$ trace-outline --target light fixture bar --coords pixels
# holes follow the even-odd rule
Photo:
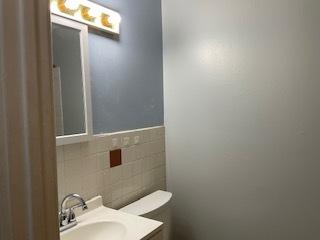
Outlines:
[[[57,15],[86,24],[91,27],[113,34],[120,34],[120,27],[121,17],[119,13],[87,0],[51,0],[51,13]]]

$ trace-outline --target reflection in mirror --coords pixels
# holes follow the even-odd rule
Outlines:
[[[86,133],[85,107],[84,90],[84,79],[82,66],[81,39],[80,30],[53,23],[52,28],[53,56],[53,80],[56,121],[56,135],[59,136],[82,134]]]

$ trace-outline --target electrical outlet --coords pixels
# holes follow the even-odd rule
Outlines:
[[[119,142],[118,138],[112,138],[112,148],[120,147],[119,146]]]
[[[134,144],[136,145],[140,143],[140,136],[135,136],[134,139]]]
[[[123,146],[129,146],[130,142],[130,137],[124,137],[123,140]]]

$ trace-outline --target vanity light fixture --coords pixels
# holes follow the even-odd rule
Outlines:
[[[57,15],[86,24],[91,27],[110,33],[115,34],[120,34],[120,27],[121,17],[119,13],[87,0],[51,0],[51,13]]]

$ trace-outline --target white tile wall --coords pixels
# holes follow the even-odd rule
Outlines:
[[[165,155],[165,131],[164,127],[157,127],[152,128],[98,136],[93,140],[89,142],[57,147],[58,185],[59,203],[65,195],[71,193],[78,193],[86,199],[89,199],[97,195],[102,195],[106,206],[115,208],[119,208],[132,202],[147,194],[159,189],[166,190]],[[114,168],[110,168],[110,161],[109,150],[122,148],[122,165]]]

